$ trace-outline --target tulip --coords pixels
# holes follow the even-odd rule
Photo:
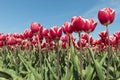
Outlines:
[[[83,31],[85,24],[85,19],[80,16],[75,16],[71,18],[71,22],[73,26],[73,31],[78,33]]]
[[[29,30],[25,30],[23,34],[24,36],[24,38],[32,38],[33,36],[33,35],[32,31],[28,29]]]
[[[73,26],[73,31],[77,33],[78,33],[79,37],[79,39],[81,42],[81,37],[81,33],[84,29],[86,21],[85,20],[85,19],[80,16],[75,16],[71,18],[71,22]],[[81,43],[80,41],[80,69],[81,76],[81,80],[83,80],[82,73],[82,65],[83,67],[82,62],[82,47]]]
[[[90,45],[93,41],[93,40],[92,36],[87,35],[89,34],[83,33],[85,34],[81,34],[81,38],[86,40],[86,42],[89,42],[89,38],[90,40]]]
[[[99,10],[98,14],[98,18],[101,24],[106,26],[110,24],[114,21],[115,13],[115,11],[113,9],[109,8],[105,8],[101,10]]]
[[[62,25],[63,31],[65,34],[71,34],[73,31],[73,27],[71,23],[70,22],[66,22]]]
[[[0,40],[0,47],[2,47],[4,45],[2,40],[1,42]]]
[[[13,35],[15,38],[19,38],[19,34],[18,33],[14,33]]]
[[[109,74],[109,66],[110,62],[109,64],[110,57],[112,54],[110,50],[110,43],[109,34],[108,25],[112,23],[114,20],[115,15],[115,11],[113,9],[109,8],[105,8],[101,10],[99,10],[98,14],[98,18],[99,20],[102,25],[106,26],[106,31],[108,34],[107,38],[108,36],[108,55],[107,68],[107,80],[108,80]]]
[[[50,35],[53,41],[54,39],[55,43],[55,46],[52,45],[52,49],[56,48],[56,53],[57,59],[57,69],[58,69],[57,73],[59,80],[60,78],[60,66],[59,68],[60,62],[60,55],[58,50],[59,44],[59,42],[58,42],[62,34],[62,27],[58,28],[57,26],[53,26],[52,28],[50,28],[49,32],[50,30]],[[56,46],[57,46],[58,47],[56,47]]]
[[[88,33],[93,32],[97,24],[97,22],[96,22],[92,19],[86,19],[86,22],[84,28],[84,32]]]
[[[120,32],[115,32],[113,35],[118,39],[120,40]]]
[[[66,45],[67,43],[62,41],[62,48],[65,49],[66,49]]]
[[[116,37],[112,36],[109,37],[110,43],[110,45],[116,45]],[[108,44],[108,36],[106,39],[106,43]]]
[[[49,32],[50,31],[46,28],[43,28],[42,33],[40,33],[44,36],[42,37],[47,37]]]
[[[0,41],[4,41],[6,38],[7,37],[3,34],[0,34]]]
[[[80,41],[83,48],[84,47],[86,46],[86,42],[88,42],[84,39],[82,39],[80,40],[82,41],[78,40],[77,44],[80,48]]]
[[[16,38],[17,43],[19,46],[22,42],[22,39],[20,38]]]
[[[8,36],[6,39],[7,44],[9,45],[13,45],[17,44],[16,38],[15,38],[12,36]]]
[[[53,40],[59,40],[62,34],[62,28],[61,27],[59,28],[56,26],[52,26],[54,27],[50,28],[50,35]]]
[[[35,45],[39,42],[34,38],[33,37],[32,41],[31,41],[33,45]]]
[[[99,33],[99,36],[102,38],[100,39],[105,39],[108,35],[109,34],[105,31],[103,31]]]
[[[34,33],[36,33],[41,32],[43,27],[42,26],[42,25],[36,22],[32,22],[30,26],[31,31]]]
[[[69,38],[70,37],[66,35],[64,36],[63,36],[60,38],[62,42],[68,42]]]

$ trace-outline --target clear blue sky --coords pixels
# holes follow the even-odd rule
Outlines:
[[[38,22],[44,26],[44,27],[49,28],[56,25],[59,26],[61,26],[64,22],[69,21],[70,21],[71,17],[76,16],[82,16],[85,18],[92,18],[98,21],[97,16],[98,10],[103,8],[106,7],[110,7],[116,10],[116,16],[114,21],[113,24],[109,25],[110,30],[110,34],[112,34],[117,31],[120,31],[120,1],[118,0],[0,0],[0,32],[7,33],[20,33],[24,31],[25,29],[29,29],[31,22]],[[106,29],[99,22],[94,32],[90,34],[95,38],[99,37],[98,36],[98,33]]]

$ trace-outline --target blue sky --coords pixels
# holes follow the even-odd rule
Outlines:
[[[56,25],[58,26],[62,26],[64,22],[69,21],[70,21],[71,17],[76,16],[81,16],[85,18],[92,18],[97,21],[100,22],[98,21],[97,16],[98,10],[103,9],[101,8],[108,7],[113,8],[116,12],[116,16],[114,22],[110,25],[109,26],[111,36],[114,32],[119,31],[120,31],[120,1],[118,0],[0,0],[0,32],[7,33],[20,33],[24,31],[25,29],[29,29],[31,22],[38,22],[44,26],[45,28],[49,28]],[[98,36],[98,33],[104,30],[106,28],[99,23],[98,24],[94,32],[90,34],[95,38],[99,37]]]

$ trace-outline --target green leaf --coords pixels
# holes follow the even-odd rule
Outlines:
[[[45,59],[47,63],[47,65],[55,79],[56,80],[58,80],[58,78],[55,73],[54,71],[53,73],[52,66],[51,68],[50,64],[46,58]]]
[[[73,67],[72,65],[70,69],[66,67],[65,68],[66,71],[64,72],[66,72],[64,76],[63,76],[61,80],[73,80],[73,74],[72,69],[73,71]]]
[[[100,66],[101,64],[102,66],[105,61],[108,54],[107,52],[105,53],[104,54],[104,55],[100,62]]]
[[[43,80],[41,74],[40,74],[36,71],[35,70],[23,57],[19,54],[18,55],[20,59],[23,63],[25,66],[29,68],[29,72],[30,70],[33,74],[35,78],[35,80]]]
[[[6,78],[7,79],[20,80],[25,80],[21,78],[23,77],[21,77],[14,71],[10,69],[8,69],[0,68],[0,77]]]
[[[94,55],[94,54],[91,48],[88,48],[89,51],[91,56],[94,63],[95,68],[97,72],[98,76],[100,80],[105,80],[105,77],[103,72],[102,67],[100,64],[100,62],[99,64],[97,60],[95,60]]]
[[[91,80],[94,69],[91,65],[92,64],[89,64],[86,69],[85,74],[86,72],[85,76],[85,80]]]

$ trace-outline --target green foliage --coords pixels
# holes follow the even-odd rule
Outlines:
[[[71,47],[67,49],[61,49],[63,48],[59,47],[58,51],[60,55],[59,57],[60,61],[58,65],[57,60],[56,51],[54,50],[39,51],[41,52],[34,50],[24,50],[16,49],[16,51],[12,51],[8,49],[2,49],[0,52],[0,80],[80,80],[81,76],[80,69],[80,58],[79,54],[80,54],[79,50],[78,50],[74,48],[72,43],[71,42]],[[82,69],[83,74],[82,76],[84,80],[105,80],[106,78],[106,72],[107,64],[108,52],[106,51],[103,52],[98,54],[91,50],[93,49],[89,48],[84,50],[83,51],[83,71]],[[110,77],[109,75],[110,80],[119,80],[120,78],[120,58],[116,52],[113,52],[113,54],[110,61],[110,68],[109,66],[110,72]],[[58,66],[59,64],[60,76],[59,78],[57,72],[58,70]],[[87,60],[89,60],[87,56],[85,56],[89,53],[90,55],[90,61]]]

